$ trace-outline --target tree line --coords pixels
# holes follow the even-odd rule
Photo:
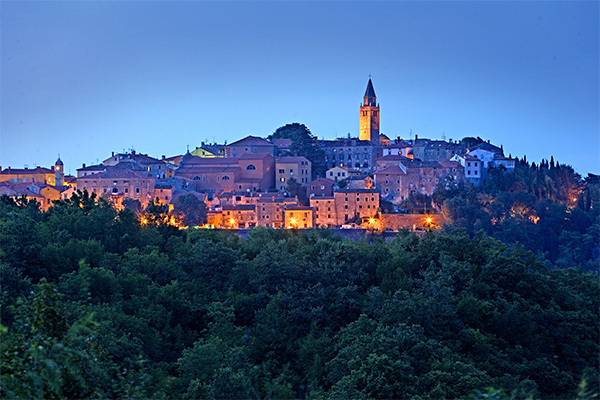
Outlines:
[[[180,229],[159,219],[144,225],[130,209],[117,211],[104,201],[81,192],[68,200],[57,201],[45,214],[24,199],[0,198],[1,359],[1,398],[181,398],[185,399],[278,398],[413,398],[417,399],[514,397],[519,398],[593,398],[599,383],[599,278],[578,268],[558,268],[556,263],[517,244],[507,245],[474,227],[425,233],[422,237],[402,230],[392,242],[341,239],[329,230],[297,230],[253,229],[246,240],[226,230]],[[461,198],[449,195],[445,202]]]

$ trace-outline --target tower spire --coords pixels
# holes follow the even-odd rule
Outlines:
[[[379,143],[379,107],[376,100],[376,96],[371,78],[371,74],[369,74],[369,79],[362,103],[360,109],[360,139],[370,141],[374,143]]]

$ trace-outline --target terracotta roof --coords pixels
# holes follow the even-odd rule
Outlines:
[[[50,169],[43,167],[37,167],[32,169],[26,168],[22,169],[18,169],[9,167],[0,172],[0,174],[40,174],[38,173],[50,174],[54,173],[54,171]]]
[[[376,146],[371,142],[367,140],[362,140],[355,138],[340,138],[333,140],[320,140],[319,143],[322,147],[353,147],[364,146],[371,147]]]
[[[387,155],[376,159],[375,161],[391,161],[411,161],[410,159],[404,156],[400,155]]]
[[[314,179],[313,181],[309,182],[309,185],[314,183],[321,182],[331,184],[335,184],[335,181],[331,180],[332,179],[317,177],[319,178]]]
[[[379,171],[375,172],[375,175],[385,174],[406,175],[404,171],[398,166],[391,166],[383,169]]]
[[[343,193],[378,193],[377,189],[351,189],[353,188],[348,189],[344,188],[345,189],[338,189],[334,192]]]
[[[303,161],[309,162],[310,161],[306,158],[302,156],[284,156],[286,157],[281,157],[277,159],[276,160],[277,163],[297,163]]]
[[[244,145],[261,146],[273,146],[273,144],[264,139],[260,137],[254,136],[248,136],[244,138],[232,143],[226,146],[240,146]]]
[[[492,152],[499,154],[503,153],[502,152],[501,148],[486,142],[483,142],[471,147],[467,149],[469,152],[472,151],[479,149]]]
[[[254,211],[255,209],[255,205],[232,205],[226,204],[222,206],[222,210],[226,211],[227,210],[243,210]]]
[[[101,165],[92,165],[76,169],[78,170],[76,171],[104,171],[107,167],[103,165],[99,164]]]
[[[248,159],[252,160],[257,159],[264,159],[270,157],[272,157],[271,154],[267,153],[244,153],[244,154],[237,158],[238,159]]]
[[[312,207],[306,206],[290,206],[286,207],[286,210],[297,211],[312,211],[313,209]]]
[[[127,178],[151,179],[154,178],[146,173],[142,173],[138,171],[119,169],[107,168],[107,170],[105,171],[89,175],[79,178],[80,181],[92,179],[104,179]]]
[[[336,198],[333,196],[315,196],[310,198],[311,202],[313,200],[333,200]]]

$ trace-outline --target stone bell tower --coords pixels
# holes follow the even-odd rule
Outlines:
[[[59,156],[59,157],[55,163],[55,186],[63,186],[64,184],[64,165]]]
[[[360,139],[370,141],[377,144],[379,140],[379,123],[380,119],[379,110],[379,106],[376,101],[376,97],[371,79],[369,79],[365,93],[363,102],[360,107]]]

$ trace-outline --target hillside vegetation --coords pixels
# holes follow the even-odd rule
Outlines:
[[[131,210],[119,211],[82,193],[41,213],[35,205],[2,197],[0,201],[0,272],[2,293],[0,339],[2,398],[286,398],[396,398],[431,399],[512,395],[518,398],[590,398],[599,384],[599,278],[575,268],[557,269],[549,258],[544,263],[521,245],[507,246],[479,231],[427,232],[422,237],[401,231],[394,241],[346,241],[327,230],[290,230],[254,229],[247,240],[226,231],[192,229],[182,230],[157,222],[141,226]]]

